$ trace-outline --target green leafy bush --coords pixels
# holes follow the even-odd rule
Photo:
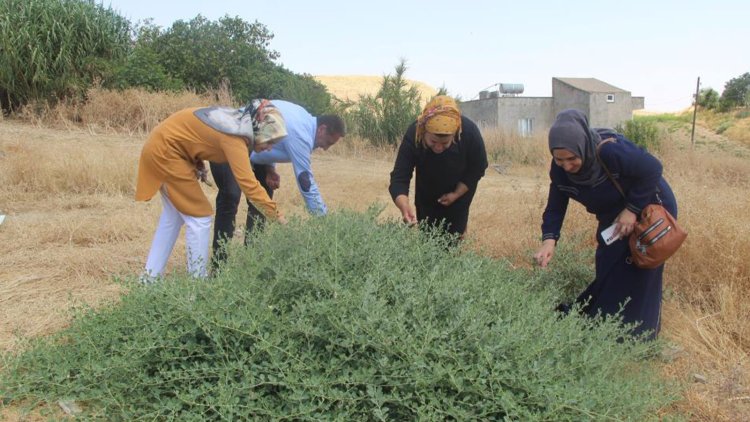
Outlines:
[[[205,282],[173,276],[151,287],[134,286],[117,302],[96,311],[83,311],[68,329],[36,344],[17,356],[5,356],[0,388],[11,403],[73,399],[84,408],[84,418],[114,420],[334,420],[338,421],[415,420],[518,420],[530,421],[635,420],[658,419],[657,411],[673,399],[673,390],[659,380],[649,357],[657,345],[628,340],[618,343],[624,332],[614,318],[597,322],[574,315],[562,316],[554,312],[555,283],[544,285],[504,263],[454,249],[444,238],[405,228],[396,222],[376,223],[376,210],[365,215],[345,212],[267,229],[246,249],[230,249],[230,260],[217,277]]]
[[[718,92],[712,88],[705,88],[700,90],[699,94],[698,103],[699,106],[709,110],[717,109],[719,105],[720,96]]]
[[[184,89],[184,85],[181,81],[170,76],[166,70],[159,62],[158,56],[152,49],[141,47],[135,47],[124,62],[115,68],[108,84],[120,89],[124,89],[132,87],[140,87],[152,91],[177,91]]]
[[[658,128],[654,122],[648,119],[635,118],[635,119],[627,121],[622,125],[618,125],[615,129],[616,131],[621,133],[627,138],[636,144],[650,151],[655,151],[659,150],[661,143]]]
[[[318,115],[335,113],[332,102],[332,97],[325,86],[316,80],[310,74],[297,74],[282,68],[278,72],[284,75],[280,93],[276,98],[290,101],[303,107],[309,112],[314,115]]]
[[[536,271],[529,275],[530,283],[537,283],[540,288],[554,286],[553,294],[557,303],[571,304],[595,277],[594,258],[595,248],[590,245],[591,232],[570,233],[561,238],[555,249],[555,258],[545,271]]]

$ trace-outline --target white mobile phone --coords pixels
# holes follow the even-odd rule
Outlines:
[[[619,235],[615,234],[616,223],[615,223],[605,229],[601,232],[602,239],[603,239],[606,245],[609,245],[619,239]]]

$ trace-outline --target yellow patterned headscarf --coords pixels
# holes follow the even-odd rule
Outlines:
[[[417,119],[416,138],[416,143],[420,144],[425,132],[429,132],[439,135],[458,134],[459,138],[461,133],[461,113],[454,99],[450,96],[442,95],[433,98],[425,107]]]

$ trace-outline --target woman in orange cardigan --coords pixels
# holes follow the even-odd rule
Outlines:
[[[228,162],[237,181],[247,198],[272,221],[285,222],[274,201],[270,199],[255,177],[249,162],[250,149],[258,152],[270,149],[272,145],[286,135],[283,117],[276,109],[266,103],[256,102],[240,110],[223,107],[191,108],[179,111],[168,117],[153,130],[143,148],[139,163],[135,200],[148,201],[159,191],[162,197],[163,209],[146,263],[145,273],[141,280],[146,283],[152,282],[163,273],[182,225],[186,225],[186,248],[188,273],[197,278],[206,278],[209,243],[213,212],[211,205],[200,187],[199,180],[205,178],[204,160],[215,162]]]

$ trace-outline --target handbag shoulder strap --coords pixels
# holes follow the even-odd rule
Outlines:
[[[616,142],[616,138],[608,138],[603,140],[597,145],[596,150],[596,156],[597,160],[605,171],[608,177],[623,197],[623,198],[627,198],[621,186],[613,177],[611,173],[606,165],[600,156],[600,149],[604,144],[612,142]]]

